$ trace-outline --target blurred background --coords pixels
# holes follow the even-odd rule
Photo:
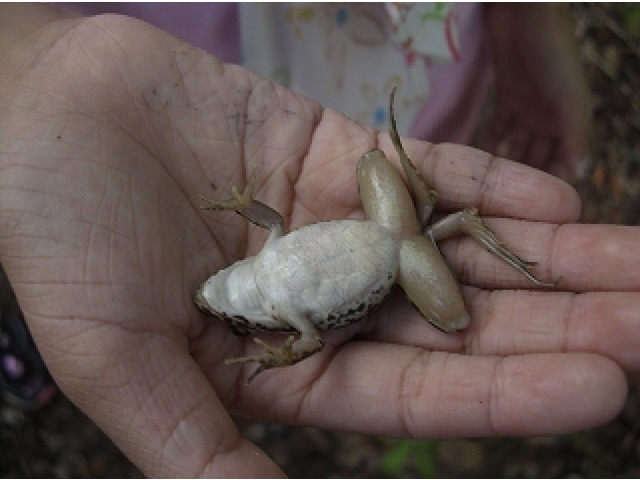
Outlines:
[[[640,477],[640,374],[630,378],[630,394],[623,412],[613,421],[601,427],[580,433],[556,437],[437,440],[393,440],[307,428],[257,424],[238,420],[238,425],[244,435],[262,448],[292,477],[522,477]],[[582,61],[596,102],[590,164],[585,174],[575,185],[583,200],[583,222],[640,225],[640,6],[636,4],[571,4]],[[4,477],[142,477],[140,473],[95,426],[62,395],[58,396],[40,411],[29,412],[4,403],[0,403],[0,474]],[[491,109],[490,100],[485,108]]]

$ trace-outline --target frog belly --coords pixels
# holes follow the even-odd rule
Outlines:
[[[266,245],[255,260],[255,280],[262,299],[265,312],[273,311],[275,316],[285,321],[288,315],[303,315],[312,321],[315,326],[324,329],[340,327],[361,318],[388,294],[395,280],[398,267],[398,252],[397,241],[389,230],[371,221],[344,220],[318,223],[301,228]]]

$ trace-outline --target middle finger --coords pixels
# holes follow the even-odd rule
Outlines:
[[[536,262],[530,271],[543,281],[561,280],[553,290],[579,292],[594,291],[640,291],[640,251],[637,247],[640,243],[640,228],[624,226],[571,224],[558,225],[509,219],[484,219],[487,224],[513,253],[526,260]],[[440,243],[441,250],[455,274],[461,283],[490,289],[505,288],[536,289],[526,278],[504,262],[477,245],[468,237],[458,236]]]

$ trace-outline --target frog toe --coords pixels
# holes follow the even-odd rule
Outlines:
[[[301,361],[319,351],[323,346],[323,342],[319,337],[310,339],[303,336],[297,341],[294,336],[289,336],[281,347],[277,348],[270,345],[258,338],[254,338],[255,343],[261,346],[265,350],[262,355],[239,357],[225,360],[225,365],[231,365],[240,363],[253,362],[261,364],[249,377],[244,384],[248,384],[259,374],[268,369],[292,365]]]

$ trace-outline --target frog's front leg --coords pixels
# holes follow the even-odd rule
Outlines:
[[[315,328],[311,325],[310,333],[304,333],[296,340],[294,336],[289,336],[282,346],[277,348],[270,345],[258,338],[254,338],[255,343],[261,346],[264,350],[264,354],[229,359],[224,362],[227,365],[250,362],[258,362],[260,365],[249,377],[244,384],[248,384],[259,374],[267,369],[292,365],[305,359],[322,349],[324,344],[320,336],[315,332]]]
[[[284,229],[284,221],[281,215],[276,211],[267,205],[254,199],[253,196],[256,178],[256,167],[254,166],[249,180],[241,194],[234,185],[232,188],[232,193],[233,197],[227,200],[221,201],[212,200],[200,195],[200,198],[208,204],[200,207],[205,210],[232,210],[243,216],[256,225],[271,231],[277,236],[282,236]]]
[[[477,214],[477,209],[473,208],[469,208],[462,211],[448,215],[433,225],[428,231],[428,235],[436,242],[442,239],[462,233],[470,235],[474,241],[485,248],[491,253],[497,256],[513,267],[521,273],[534,284],[547,287],[552,287],[557,285],[559,279],[553,282],[545,282],[538,279],[528,270],[537,263],[522,259],[508,249],[506,245],[498,239],[496,235],[488,228]]]

